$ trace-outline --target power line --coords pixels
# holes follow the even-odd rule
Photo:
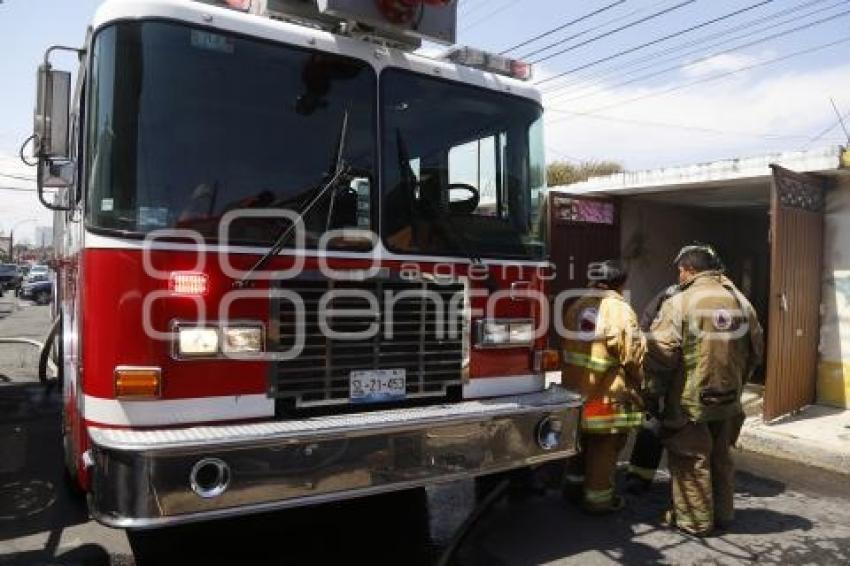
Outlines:
[[[37,181],[34,177],[28,177],[16,175],[1,173],[0,172],[0,177],[2,177],[19,180],[33,182]]]
[[[668,3],[671,0],[660,0],[648,6],[632,10],[620,16],[614,17],[569,36],[565,37],[517,57],[523,60],[528,60],[534,56],[577,38],[607,27],[610,25],[626,20],[633,16],[644,13],[657,7]]]
[[[600,14],[624,3],[627,0],[618,0],[591,12],[567,22],[531,38],[522,42],[507,48],[498,54],[503,55],[509,52],[525,46],[564,29]]]
[[[730,41],[750,37],[755,33],[759,33],[770,30],[812,15],[823,12],[847,3],[848,0],[840,0],[834,4],[825,8],[819,8],[791,19],[772,24],[739,36],[710,44],[703,48],[683,52],[687,48],[706,43],[712,40],[726,36],[805,9],[813,5],[824,2],[828,0],[810,0],[797,6],[761,18],[755,19],[719,32],[714,33],[659,51],[647,54],[646,56],[613,66],[603,73],[597,74],[595,79],[588,84],[586,79],[577,78],[564,82],[548,92],[568,90],[570,86],[580,84],[586,88],[603,83],[603,79],[609,76],[622,76],[617,71],[627,68],[629,72],[625,75],[632,75],[637,72],[650,69],[663,63],[691,55],[702,53],[704,50],[725,45]],[[650,64],[638,67],[634,65],[650,61]],[[554,97],[558,99],[569,92],[565,92]],[[682,53],[673,57],[666,57],[677,52]]]
[[[662,16],[695,2],[697,0],[686,0],[675,5],[664,9],[604,33],[598,35],[578,43],[535,60],[531,61],[532,65],[548,60],[589,44],[622,31]],[[559,42],[552,46],[554,46],[564,42]]]
[[[840,125],[840,121],[836,121],[831,125],[824,129],[813,137],[809,138],[807,142],[801,149],[806,149],[814,143],[827,135]],[[850,112],[843,115],[839,115],[839,120],[850,118]]]
[[[468,15],[473,12],[480,9],[488,4],[488,0],[468,0],[462,4],[459,8],[459,15]]]
[[[736,16],[773,2],[775,0],[763,0],[743,8],[733,11],[667,35],[621,51],[567,70],[537,82],[537,85],[545,83],[578,71],[583,70],[637,51],[653,45],[658,44],[702,28]]]
[[[32,188],[12,187],[4,187],[0,186],[0,190],[12,191],[23,192],[36,192],[36,189]]]
[[[796,57],[812,53],[838,45],[850,41],[850,37],[845,37],[838,40],[822,44],[809,48],[749,65],[741,68],[710,76],[662,90],[634,97],[623,101],[592,109],[587,111],[589,113],[596,113],[613,108],[620,108],[625,105],[642,100],[664,95],[697,85],[721,79],[756,68],[781,62]],[[557,120],[553,123],[559,122],[564,120]],[[557,111],[561,109],[549,109]]]
[[[461,25],[461,29],[465,31],[473,28],[477,26],[494,17],[500,13],[505,11],[510,8],[515,7],[519,2],[515,0],[507,0],[506,2],[496,9],[488,13],[479,19],[468,25],[462,26]]]
[[[676,70],[693,66],[719,56],[737,51],[760,44],[820,25],[834,21],[836,19],[850,15],[850,9],[846,11],[831,15],[821,19],[817,20],[755,40],[727,49],[709,54],[695,60],[685,65],[676,65],[643,75],[624,81],[610,85],[608,89],[614,89]],[[568,102],[592,97],[593,94],[576,96],[563,101]]]
[[[847,139],[848,143],[850,143],[850,133],[848,133],[848,130],[844,120],[844,116],[840,112],[835,102],[834,98],[830,97],[830,101],[833,108],[844,133]]]

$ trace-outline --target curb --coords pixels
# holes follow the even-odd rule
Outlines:
[[[746,419],[740,434],[737,445],[741,450],[792,461],[808,466],[819,468],[850,476],[850,450],[846,451],[827,449],[812,440],[804,439],[788,434],[772,430],[758,416],[751,416]]]

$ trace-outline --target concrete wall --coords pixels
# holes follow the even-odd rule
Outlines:
[[[850,408],[850,177],[842,176],[835,187],[827,193],[825,221],[824,276],[822,295],[821,332],[817,390],[818,402],[839,407]]]
[[[629,261],[630,277],[627,285],[633,305],[639,314],[657,293],[676,281],[676,272],[670,264],[681,246],[697,241],[713,244],[727,264],[727,272],[749,298],[763,319],[767,309],[767,287],[769,275],[768,237],[769,221],[766,210],[717,210],[704,208],[682,207],[655,202],[644,201],[637,197],[623,198],[621,212],[621,248],[623,257]]]
[[[637,198],[623,198],[621,210],[621,255],[629,262],[630,274],[627,286],[632,304],[639,315],[656,294],[676,282],[676,272],[670,264],[681,246],[695,240],[708,241],[711,235],[711,227],[699,213],[693,210],[659,203],[642,201]]]

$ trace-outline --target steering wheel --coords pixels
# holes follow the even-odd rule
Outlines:
[[[451,183],[445,189],[449,194],[448,208],[451,214],[466,215],[470,215],[477,209],[480,202],[480,193],[479,189],[472,185],[464,183]],[[456,190],[462,190],[467,192],[471,195],[467,199],[461,200],[451,200],[451,193]]]

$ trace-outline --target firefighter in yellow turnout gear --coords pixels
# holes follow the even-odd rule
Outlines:
[[[643,414],[639,392],[642,379],[641,366],[645,348],[635,313],[620,293],[628,274],[618,261],[608,261],[597,265],[592,283],[587,293],[567,309],[564,318],[562,384],[583,394],[586,400],[582,417],[583,469],[567,477],[583,480],[583,508],[592,513],[602,513],[620,510],[624,501],[614,492],[614,477],[618,455],[624,446],[630,430],[640,426]]]
[[[733,520],[734,471],[731,448],[742,421],[741,394],[746,381],[761,361],[763,350],[762,330],[753,307],[728,278],[714,268],[716,254],[709,246],[686,246],[674,261],[679,271],[679,293],[665,301],[647,336],[647,353],[645,362],[647,407],[661,418],[663,442],[668,451],[673,507],[667,518],[669,523],[688,533],[703,536]]]

